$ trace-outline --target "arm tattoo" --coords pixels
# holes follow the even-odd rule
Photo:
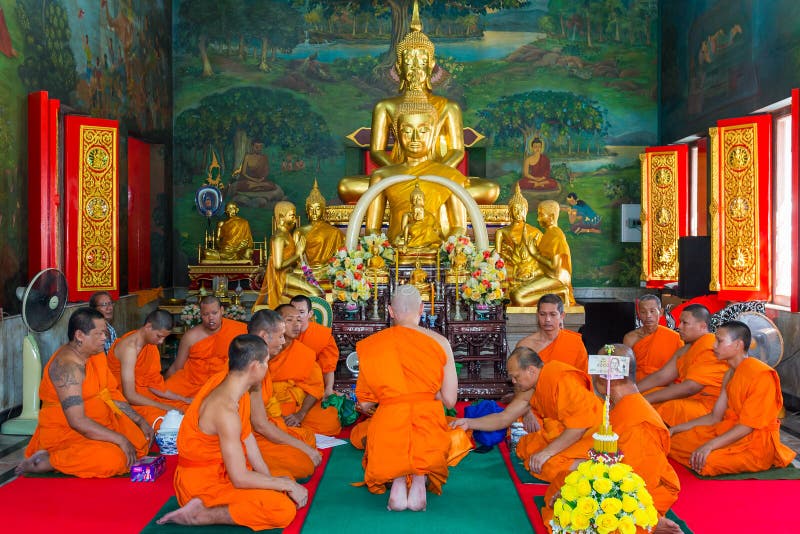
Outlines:
[[[120,410],[134,422],[138,423],[143,420],[139,414],[133,410],[129,404],[125,402],[115,400],[114,402]]]
[[[61,406],[65,413],[67,409],[74,406],[78,406],[83,404],[83,398],[77,395],[72,395],[61,400]]]
[[[57,359],[51,365],[49,369],[50,378],[55,388],[58,389],[68,388],[74,386],[81,386],[85,377],[85,370],[72,363],[64,363]]]

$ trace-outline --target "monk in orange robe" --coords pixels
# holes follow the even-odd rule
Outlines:
[[[166,515],[158,520],[158,524],[210,525],[214,524],[241,525],[257,530],[286,527],[295,517],[297,508],[306,505],[308,491],[290,478],[273,476],[261,456],[250,426],[250,401],[245,395],[262,382],[267,370],[268,349],[265,342],[257,336],[243,334],[230,342],[228,372],[224,371],[210,378],[196,395],[183,420],[178,435],[178,463],[174,478],[175,493],[181,508]]]
[[[537,311],[538,331],[524,338],[517,343],[516,347],[526,347],[536,352],[544,363],[554,360],[561,361],[585,372],[588,370],[588,355],[580,334],[562,328],[565,315],[563,302],[559,296],[554,294],[548,294],[541,297],[537,305]]]
[[[668,426],[674,426],[709,413],[719,395],[723,377],[727,369],[727,365],[716,358],[713,351],[714,335],[709,332],[710,313],[704,306],[695,304],[686,307],[681,314],[679,328],[681,338],[686,344],[676,352],[662,368],[641,380],[638,385],[645,397],[656,409]]]
[[[151,425],[168,411],[174,409],[184,412],[192,400],[167,390],[161,372],[161,357],[158,347],[170,333],[173,324],[172,315],[163,310],[155,310],[146,317],[143,327],[130,332],[115,342],[108,354],[108,367],[120,385],[126,399],[134,409]]]
[[[661,301],[656,295],[647,294],[638,299],[637,315],[642,324],[640,328],[628,332],[623,339],[623,343],[632,348],[636,358],[637,382],[662,368],[676,351],[684,345],[678,333],[659,324],[659,320],[662,314]]]
[[[796,454],[780,442],[778,415],[783,405],[779,378],[776,371],[761,361],[748,356],[747,350],[750,346],[751,334],[747,325],[738,321],[730,321],[717,328],[714,351],[718,358],[731,368],[726,374],[722,393],[710,413],[672,428],[672,446],[670,457],[705,476],[713,476],[722,474],[761,471],[774,467],[786,467]]]
[[[515,420],[532,410],[536,416],[535,431],[522,437],[517,446],[517,454],[525,463],[530,472],[538,478],[550,482],[562,471],[569,470],[576,460],[585,459],[588,449],[594,445],[592,435],[602,421],[602,404],[593,391],[589,377],[586,373],[559,361],[544,363],[534,351],[526,347],[516,347],[508,358],[507,367],[508,374],[515,386],[515,395],[504,411],[473,419],[464,418],[454,421],[450,426],[459,426],[466,429],[492,431],[510,426]]]
[[[316,353],[298,340],[301,325],[298,310],[290,304],[279,305],[276,310],[283,318],[286,326],[285,333],[286,343],[281,351],[269,360],[269,370],[272,380],[275,396],[279,402],[284,420],[289,427],[301,427],[309,429],[316,433],[331,436],[338,434],[341,430],[337,409],[332,406],[322,409],[320,401],[324,391],[322,372],[316,361]]]
[[[624,455],[623,462],[633,467],[634,471],[644,479],[648,491],[653,498],[655,507],[659,513],[659,522],[655,531],[661,533],[670,533],[681,534],[680,526],[663,516],[678,498],[680,484],[677,474],[666,458],[670,447],[669,431],[658,414],[639,392],[635,380],[637,364],[632,350],[624,344],[615,344],[613,354],[626,357],[630,360],[628,377],[610,380],[610,398],[611,408],[609,414],[610,423],[613,430],[618,436],[618,448]],[[545,501],[549,505],[542,509],[542,516],[546,526],[553,517],[553,505],[568,473],[577,468],[577,461],[570,469],[559,474],[546,490]],[[604,398],[609,383],[603,375],[593,375],[592,379],[596,391]]]
[[[323,458],[316,448],[316,437],[314,431],[301,427],[288,427],[283,420],[279,401],[275,398],[272,381],[268,371],[259,388],[251,392],[251,421],[255,437],[263,457],[273,474],[277,476],[290,476],[296,479],[309,477]],[[270,354],[278,354],[284,345],[285,322],[279,313],[264,308],[255,313],[248,324],[248,332],[261,338],[266,342]]]
[[[364,483],[372,493],[383,494],[387,483],[392,485],[388,503],[388,510],[399,511],[403,510],[422,511],[427,507],[427,489],[439,495],[448,476],[448,457],[451,441],[443,407],[453,408],[457,399],[457,378],[452,351],[445,337],[419,326],[423,305],[419,291],[412,285],[402,285],[395,290],[389,309],[394,325],[357,343],[360,369],[356,387],[356,394],[362,411],[375,411],[368,428],[364,460]]]
[[[166,389],[185,397],[192,397],[209,378],[227,368],[227,351],[231,340],[238,335],[246,333],[246,324],[223,317],[223,308],[219,299],[213,296],[204,296],[200,302],[201,324],[189,329],[182,337],[175,360],[167,371]]]
[[[334,393],[334,375],[339,359],[339,350],[330,328],[310,320],[313,316],[311,299],[304,295],[296,295],[289,302],[296,307],[300,313],[301,331],[298,340],[314,350],[316,354],[316,360],[323,374],[324,386],[323,400]]]
[[[68,324],[68,343],[60,347],[47,363],[40,388],[42,404],[37,427],[25,451],[26,459],[16,469],[17,474],[56,471],[83,478],[98,477],[109,477],[125,473],[136,460],[147,453],[154,435],[152,427],[126,403],[107,365],[104,348],[107,332],[105,319],[98,311],[90,308],[79,308],[70,318]]]

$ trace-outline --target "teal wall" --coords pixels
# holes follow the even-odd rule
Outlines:
[[[370,123],[372,105],[398,90],[388,71],[393,59],[387,57],[393,28],[389,3],[377,9],[369,2],[221,2],[217,0],[175,1],[174,6],[174,221],[176,236],[175,281],[186,280],[185,265],[194,261],[207,223],[194,207],[195,191],[208,182],[212,160],[220,165],[223,195],[241,204],[241,215],[249,219],[256,239],[268,238],[273,204],[286,198],[302,208],[315,177],[330,204],[339,202],[335,189],[340,178],[358,171],[346,135]],[[638,286],[638,244],[620,244],[619,204],[639,201],[638,148],[657,141],[656,70],[656,3],[645,1],[538,2],[506,2],[525,5],[487,14],[476,7],[486,2],[420,2],[424,30],[435,43],[441,75],[433,90],[460,103],[466,123],[485,135],[486,177],[499,182],[505,204],[520,174],[525,147],[534,135],[542,137],[561,191],[555,197],[564,205],[567,192],[574,191],[602,217],[601,234],[572,234],[565,214],[561,222],[573,249],[575,286]],[[269,164],[268,180],[279,187],[269,192],[228,194],[244,152],[253,140],[262,141]],[[410,17],[410,0],[390,3],[405,6],[405,21]],[[535,223],[535,209],[528,218]],[[406,33],[395,28],[396,37]]]

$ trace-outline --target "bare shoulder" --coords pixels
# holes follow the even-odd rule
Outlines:
[[[632,348],[637,342],[641,340],[644,336],[643,337],[640,327],[627,333],[623,338],[623,344],[627,346]]]
[[[516,347],[526,347],[531,349],[536,350],[541,341],[539,332],[535,332],[519,340]]]
[[[223,427],[229,429],[241,426],[238,410],[238,405],[230,400],[231,399],[218,387],[210,393],[202,403],[199,411],[198,420],[198,425],[203,432],[210,435],[218,435]]]
[[[185,345],[190,346],[204,338],[208,336],[205,330],[202,325],[196,325],[188,330],[183,336],[180,343]]]
[[[113,348],[114,355],[118,360],[123,361],[135,360],[138,356],[138,353],[135,335],[132,335],[119,340]]]
[[[85,378],[85,363],[70,355],[61,354],[57,354],[50,365],[48,373],[51,380],[56,389],[60,389],[72,386],[80,386],[83,382]]]
[[[433,339],[442,346],[446,353],[451,353],[452,349],[449,342],[445,337],[440,334],[429,329],[418,326],[414,328],[419,332]]]

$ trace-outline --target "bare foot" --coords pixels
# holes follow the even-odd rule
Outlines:
[[[427,502],[426,503],[427,494],[425,476],[423,475],[415,475],[412,479],[412,483],[408,495],[408,508],[413,511],[425,511]]]
[[[195,525],[208,524],[197,521],[207,509],[199,498],[193,498],[184,506],[174,511],[168,513],[156,521],[160,524],[174,523],[184,525]]]
[[[659,534],[681,534],[682,531],[679,525],[673,521],[665,517],[661,516],[654,530],[654,533]]]
[[[405,511],[408,507],[408,492],[404,475],[403,477],[399,477],[393,481],[387,508],[390,511]]]
[[[49,460],[49,453],[43,449],[37,451],[32,455],[20,463],[15,469],[15,475],[21,475],[25,473],[42,473],[54,470]]]

